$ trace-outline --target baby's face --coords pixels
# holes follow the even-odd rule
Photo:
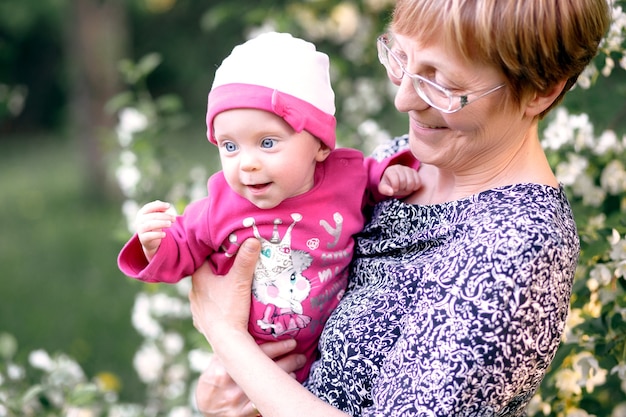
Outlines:
[[[305,193],[314,186],[314,175],[316,163],[322,161],[327,157],[329,150],[316,138],[306,131],[298,133],[280,117],[272,113],[255,109],[233,109],[218,114],[213,121],[213,128],[219,151],[223,171],[227,182],[234,191],[262,209],[274,208],[284,200]]]

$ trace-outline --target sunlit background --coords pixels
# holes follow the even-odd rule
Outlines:
[[[358,147],[366,152],[392,135],[405,133],[405,119],[393,109],[393,90],[376,58],[375,39],[385,28],[393,0],[372,0],[299,2],[255,0],[203,1],[183,0],[0,0],[0,299],[0,410],[1,414],[4,388],[12,379],[28,386],[40,380],[6,364],[26,363],[44,373],[63,368],[57,353],[73,364],[66,380],[95,381],[113,394],[106,401],[152,403],[149,415],[190,415],[190,410],[167,405],[150,396],[175,399],[176,404],[188,404],[189,385],[177,385],[171,381],[192,381],[206,359],[201,338],[192,336],[185,298],[186,287],[168,288],[144,285],[124,277],[116,267],[116,254],[129,236],[132,218],[138,205],[155,198],[169,199],[181,210],[187,202],[202,195],[206,178],[218,169],[216,150],[205,139],[204,110],[214,71],[233,47],[256,33],[271,29],[290,32],[313,42],[331,56],[333,83],[337,96],[338,137],[341,145]],[[626,73],[623,52],[625,20],[619,8],[604,53],[568,97],[562,110],[554,113],[544,143],[560,179],[568,186],[579,218],[585,222],[581,235],[589,245],[574,299],[573,327],[580,325],[575,347],[562,349],[557,360],[563,371],[546,389],[546,401],[536,400],[535,415],[573,415],[569,411],[587,408],[588,415],[604,416],[607,410],[626,410],[616,406],[626,399],[626,352],[620,361],[612,348],[624,348],[626,305],[623,294],[625,264],[618,249],[626,232],[626,176],[624,169],[626,121]],[[609,327],[614,345],[602,345],[609,365],[599,364],[600,349],[581,333],[606,332]],[[186,368],[167,361],[187,353]]]

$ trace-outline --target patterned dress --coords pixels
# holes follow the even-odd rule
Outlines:
[[[397,200],[384,201],[376,206],[370,222],[357,238],[356,254],[348,292],[326,324],[320,343],[321,358],[315,363],[305,386],[320,398],[354,416],[523,416],[525,408],[541,381],[557,349],[566,317],[579,250],[579,243],[570,206],[562,189],[536,184],[519,184],[489,190],[460,200],[430,206],[410,205]]]

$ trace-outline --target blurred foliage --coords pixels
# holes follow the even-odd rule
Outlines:
[[[130,57],[120,63],[121,92],[110,101],[107,111],[117,114],[118,124],[108,137],[108,162],[124,196],[122,210],[128,221],[115,230],[121,243],[128,235],[128,227],[139,205],[150,199],[160,198],[175,202],[179,210],[205,190],[206,178],[218,165],[208,146],[203,166],[194,166],[183,156],[172,156],[183,125],[204,132],[204,110],[214,71],[231,49],[258,31],[270,29],[290,32],[313,42],[331,57],[333,83],[337,97],[338,137],[342,145],[358,147],[366,151],[392,135],[405,133],[405,117],[395,111],[392,101],[393,93],[377,60],[374,40],[386,25],[393,0],[318,0],[309,2],[250,0],[196,2],[192,0],[128,0],[126,4],[132,36],[129,40]],[[623,166],[626,159],[626,73],[622,54],[624,29],[620,26],[618,47],[608,45],[585,78],[591,88],[578,87],[567,96],[563,107],[542,123],[548,155],[572,202],[581,237],[582,251],[572,301],[572,308],[563,343],[528,413],[537,416],[626,416],[626,293],[624,284],[626,265],[626,174]],[[61,389],[49,381],[62,384],[51,376],[63,364],[76,369],[69,358],[38,352],[28,357],[30,365],[18,364],[9,335],[0,336],[0,415],[27,415],[24,410],[46,410],[46,415],[66,415],[71,411],[92,417],[123,406],[127,416],[193,415],[188,398],[207,346],[190,325],[188,315],[181,313],[186,307],[186,292],[174,286],[145,286],[137,295],[131,321],[143,340],[135,356],[134,368],[145,385],[145,405],[117,404],[117,375],[105,374],[89,378],[79,372]],[[63,17],[72,0],[4,0],[0,5],[0,133],[23,128],[63,128],[67,73],[63,49]],[[54,93],[40,88],[36,78],[50,80]],[[40,114],[29,107],[37,104],[47,110]],[[196,140],[207,144],[203,133]]]

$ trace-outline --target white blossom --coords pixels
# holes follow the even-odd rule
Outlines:
[[[131,197],[135,195],[137,185],[141,179],[141,173],[136,164],[137,160],[137,156],[130,150],[123,150],[120,154],[120,164],[115,172],[116,178],[122,192],[127,196]]]
[[[581,387],[585,387],[588,393],[592,393],[595,387],[604,384],[606,381],[607,370],[600,367],[598,359],[589,352],[582,352],[574,356],[572,367],[579,379],[578,383]]]
[[[596,291],[600,286],[605,286],[609,284],[612,280],[613,274],[606,264],[598,263],[592,268],[590,272],[589,277],[587,284],[588,288],[592,291]]]
[[[574,395],[580,395],[583,391],[578,383],[580,376],[578,373],[571,369],[564,368],[557,371],[555,375],[556,380],[555,384],[562,396],[567,397]]]
[[[558,164],[556,168],[556,175],[558,179],[562,184],[570,186],[574,184],[579,177],[583,174],[588,165],[588,160],[584,157],[573,153],[569,153],[566,161],[564,161]]]
[[[329,20],[336,39],[340,42],[347,40],[353,37],[355,33],[356,33],[360,23],[360,15],[356,5],[350,2],[342,2],[337,5],[331,10]]]
[[[137,404],[115,404],[109,411],[107,417],[144,417],[145,415],[143,407]]]
[[[585,410],[573,407],[569,407],[566,412],[567,413],[567,417],[597,417],[596,415],[592,414],[590,414]]]
[[[123,108],[119,114],[119,122],[116,130],[119,142],[122,147],[127,147],[132,141],[134,135],[146,129],[148,125],[148,120],[147,116],[135,108]]]
[[[205,168],[200,166],[194,166],[190,171],[189,176],[192,182],[188,190],[188,197],[190,202],[196,201],[207,196],[207,190],[206,186],[207,182],[207,173]]]
[[[66,409],[65,413],[65,417],[96,417],[96,414],[94,410],[89,408],[83,407],[77,407],[71,406]]]
[[[612,374],[616,374],[620,380],[620,387],[626,394],[626,362],[621,362],[612,368],[610,372]],[[626,416],[626,403],[622,403],[614,409],[613,415],[619,415],[615,413],[618,408],[624,411],[624,414],[620,414],[620,417]]]
[[[616,51],[623,52],[624,35],[626,27],[626,17],[620,5],[616,7],[612,7],[612,14],[611,23],[608,31],[601,43],[600,48],[606,55]]]
[[[188,407],[180,406],[176,406],[178,407],[175,407],[169,412],[168,417],[192,417],[193,415],[191,409]]]
[[[56,355],[54,362],[54,368],[49,376],[49,382],[54,385],[65,386],[82,382],[86,380],[84,372],[79,364],[71,357],[65,354]]]
[[[370,153],[378,146],[382,144],[390,139],[390,134],[386,130],[382,129],[376,121],[372,119],[367,119],[360,124],[357,128],[358,135],[364,142],[365,152]]]
[[[611,73],[614,67],[615,67],[615,63],[613,59],[609,56],[605,57],[605,64],[601,72],[603,76],[608,77]]]
[[[53,362],[49,355],[45,350],[40,349],[34,351],[29,354],[29,363],[35,368],[40,369],[44,371],[49,372],[53,370],[54,366]]]
[[[572,145],[577,153],[583,149],[593,148],[595,145],[595,139],[593,133],[593,127],[587,114],[570,115],[565,108],[560,107],[555,110],[555,114],[552,120],[546,127],[543,132],[542,146],[546,149],[551,150],[556,150],[560,149],[565,145]]]
[[[159,322],[152,317],[150,297],[144,293],[138,293],[135,299],[131,317],[131,321],[134,327],[144,338],[155,339],[161,335],[163,331]]]
[[[613,409],[612,413],[610,417],[625,417],[626,415],[626,402],[622,402],[622,403],[617,404]],[[626,392],[626,390],[623,385],[624,381],[622,381],[622,390]]]
[[[626,260],[622,261],[621,261],[616,265],[615,272],[615,276],[619,278],[620,277],[621,277],[626,279]]]
[[[163,336],[162,341],[164,351],[167,355],[174,356],[178,355],[182,351],[184,347],[184,341],[181,335],[177,333],[172,332],[168,332]]]
[[[135,233],[136,229],[135,224],[136,218],[139,208],[137,201],[130,199],[126,199],[122,204],[122,212],[126,221],[127,228],[131,234]]]
[[[592,86],[592,82],[596,77],[598,71],[593,62],[587,66],[579,76],[577,80],[577,85],[584,89],[588,89]]]
[[[572,186],[572,190],[575,195],[581,196],[585,205],[593,207],[599,207],[604,201],[606,197],[606,191],[595,184],[592,178],[586,173],[582,172],[576,178]]]
[[[184,365],[180,364],[174,364],[167,369],[165,374],[166,392],[165,392],[168,398],[177,398],[183,396],[187,387],[186,381],[189,375],[188,369]]]
[[[611,259],[615,261],[619,261],[626,260],[626,239],[622,239],[620,235],[617,230],[613,229],[611,237],[608,242],[611,244],[611,249],[609,255]]]
[[[626,362],[620,362],[620,363],[612,368],[610,373],[613,374],[617,374],[620,379],[622,380],[626,380]]]
[[[7,367],[6,374],[7,372],[7,377],[12,380],[19,380],[23,379],[26,374],[24,368],[16,364],[11,363],[7,365]]]
[[[571,142],[573,137],[573,132],[568,123],[569,114],[563,107],[558,107],[553,113],[552,120],[543,131],[542,146],[548,150],[557,150],[566,144]]]
[[[540,395],[535,394],[529,403],[526,410],[527,414],[531,416],[536,414],[540,412],[545,415],[549,415],[551,411],[551,407],[549,403],[544,402]]]
[[[145,383],[152,383],[157,381],[160,377],[162,373],[165,360],[158,348],[152,343],[144,343],[135,355],[133,361],[134,367],[140,379]]]
[[[565,324],[565,328],[563,332],[563,340],[568,343],[577,343],[579,338],[577,334],[573,330],[580,324],[584,323],[585,321],[582,310],[579,308],[572,308],[567,317]]]
[[[386,8],[393,6],[394,2],[393,0],[365,0],[365,2],[364,2],[369,9],[373,11],[378,12],[383,10]]]
[[[611,151],[622,152],[622,147],[618,140],[616,133],[612,130],[605,130],[600,136],[597,140],[595,145],[591,149],[594,154],[599,155],[603,155]]]
[[[208,366],[210,361],[213,354],[207,350],[193,349],[188,354],[188,359],[189,365],[191,370],[195,372],[203,372]]]
[[[187,299],[188,296],[192,288],[192,282],[190,279],[186,279],[180,281],[174,285],[175,288],[178,295]],[[191,314],[187,314],[188,317]]]
[[[188,303],[178,298],[169,296],[169,295],[162,293],[155,293],[150,299],[150,310],[155,317],[164,317],[181,318],[190,317],[191,314]]]
[[[600,181],[602,188],[609,192],[610,194],[617,195],[625,191],[626,191],[626,171],[621,160],[614,159],[607,164],[602,171]]]

